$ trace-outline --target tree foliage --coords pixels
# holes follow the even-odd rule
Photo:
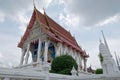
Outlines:
[[[103,57],[101,53],[99,53],[99,56],[100,62],[103,62]]]
[[[103,69],[100,68],[96,70],[96,74],[103,74]]]
[[[76,62],[72,57],[73,56],[65,55],[61,55],[63,56],[59,56],[55,58],[52,62],[51,67],[51,71],[49,72],[54,73],[65,74],[70,75],[71,73],[72,67],[74,66],[77,71],[78,66]]]

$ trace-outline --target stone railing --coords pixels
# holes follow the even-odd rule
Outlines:
[[[14,68],[33,68],[39,65],[41,65],[41,64],[37,62],[35,62],[31,63],[22,65],[20,65]]]
[[[47,63],[44,63],[42,67],[42,70],[41,71],[30,69],[33,67],[36,69],[37,69],[36,67],[39,66],[39,63],[33,63],[31,64],[17,67],[13,69],[9,69],[7,68],[8,69],[2,68],[0,68],[0,80],[120,80],[120,76],[119,72],[118,74],[111,74],[107,75],[103,74],[99,75],[94,74],[90,74],[86,72],[80,71],[78,72],[78,76],[77,74],[77,70],[76,72],[73,66],[73,69],[71,71],[72,75],[65,75],[57,74],[49,73],[49,66],[51,66]],[[35,68],[34,65],[36,65],[36,66]]]
[[[16,67],[13,68],[18,69],[29,69],[36,70],[40,71],[43,70],[44,64],[46,63],[42,62],[33,62],[33,63],[22,65],[20,65]],[[49,71],[51,68],[51,64],[49,63],[46,64],[49,65]]]

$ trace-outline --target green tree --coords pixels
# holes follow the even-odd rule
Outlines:
[[[70,75],[71,73],[72,67],[74,66],[77,71],[78,67],[78,66],[76,62],[72,57],[73,56],[67,55],[61,55],[63,56],[59,56],[55,58],[52,62],[51,67],[51,71],[49,72],[54,73],[56,73]]]

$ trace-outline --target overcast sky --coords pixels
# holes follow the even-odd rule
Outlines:
[[[71,33],[76,39],[78,43],[82,48],[82,49],[86,50],[87,54],[90,56],[87,63],[88,66],[92,65],[93,68],[98,68],[100,67],[100,63],[98,58],[99,48],[99,38],[103,39],[102,38],[101,34],[101,30],[103,30],[105,35],[111,52],[114,58],[114,53],[115,51],[119,57],[120,55],[120,0],[46,0],[45,2],[42,0],[35,0],[35,3],[38,10],[42,11],[43,6],[44,6],[47,14],[48,15],[57,22],[61,25],[67,30],[71,32]],[[28,24],[32,14],[33,10],[33,0],[0,0],[0,48],[0,66],[7,67],[16,66],[18,65],[20,61],[21,51],[17,46],[18,43],[26,28],[27,24]]]

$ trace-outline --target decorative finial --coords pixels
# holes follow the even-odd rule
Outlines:
[[[45,8],[43,6],[43,10],[45,16],[46,15]]]
[[[43,10],[45,13],[45,0],[43,0]]]
[[[101,39],[99,38],[100,43],[102,43]]]
[[[103,33],[103,30],[100,31]]]
[[[33,4],[34,8],[36,8],[35,3],[35,1],[33,0]]]

